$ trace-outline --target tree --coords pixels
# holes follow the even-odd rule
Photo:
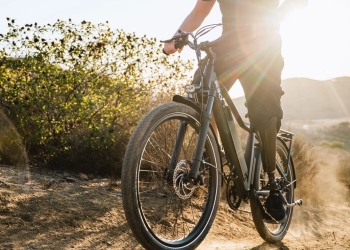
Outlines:
[[[187,72],[193,67],[191,62],[183,62],[178,58],[165,56],[155,38],[138,37],[133,33],[128,33],[122,30],[112,31],[107,22],[96,25],[85,21],[75,25],[72,21],[58,21],[52,25],[27,24],[22,27],[17,26],[15,21],[8,18],[8,34],[0,34],[0,44],[4,45],[0,53],[0,92],[1,104],[8,112],[24,140],[31,160],[36,159],[45,164],[64,164],[79,169],[109,169],[121,160],[127,139],[142,114],[144,103],[149,97],[153,98],[165,89],[175,91],[180,86],[187,82]]]

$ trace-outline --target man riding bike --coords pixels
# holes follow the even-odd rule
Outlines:
[[[283,222],[286,213],[283,204],[284,200],[278,189],[278,182],[275,178],[276,158],[276,141],[277,133],[280,129],[283,116],[283,111],[281,107],[281,97],[284,93],[281,87],[281,73],[284,66],[284,62],[281,53],[281,39],[279,31],[280,21],[293,9],[307,4],[308,0],[286,0],[279,7],[279,0],[217,0],[219,4],[222,15],[223,33],[232,32],[232,36],[219,47],[213,48],[216,56],[215,65],[215,70],[219,83],[227,89],[231,88],[237,79],[241,82],[245,95],[251,128],[259,134],[263,148],[263,167],[268,176],[269,182],[270,194],[265,204],[266,216],[266,221],[277,222]],[[200,26],[212,9],[216,0],[197,0],[196,5],[177,30],[192,32]],[[174,42],[164,43],[164,53],[172,54],[183,49],[176,49]],[[195,74],[192,84],[199,85],[201,74],[199,68]]]

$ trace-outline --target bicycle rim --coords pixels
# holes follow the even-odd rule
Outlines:
[[[182,177],[189,170],[198,137],[199,123],[197,117],[187,112],[167,112],[155,118],[146,126],[150,128],[139,146],[143,148],[138,156],[135,180],[135,187],[139,217],[146,237],[138,237],[142,244],[147,248],[160,248],[184,249],[193,248],[201,242],[209,230],[215,216],[219,200],[220,188],[220,179],[216,168],[220,165],[215,138],[208,135],[200,171],[203,177],[203,185],[193,186],[188,186],[183,182]],[[177,160],[172,169],[167,175],[170,160],[174,152],[173,148],[177,137],[177,133],[180,123],[186,124],[183,142],[179,148]]]
[[[282,169],[284,173],[287,173],[287,183],[290,184],[293,180],[294,182],[294,176],[292,180],[293,175],[291,167],[289,165],[286,170],[287,153],[281,145],[277,144],[276,151],[276,160],[279,165]],[[273,235],[279,235],[283,233],[284,231],[288,229],[290,222],[292,214],[293,208],[289,208],[285,207],[286,211],[286,214],[287,218],[285,222],[278,224],[276,224],[264,223],[268,231]],[[283,192],[282,193],[288,202],[288,203],[292,203],[294,198],[294,186],[293,184],[288,187],[288,189]],[[268,182],[266,178],[261,180],[261,184],[264,185]],[[280,178],[281,174],[276,170],[275,172],[276,178]],[[265,202],[265,198],[263,198],[261,202]]]

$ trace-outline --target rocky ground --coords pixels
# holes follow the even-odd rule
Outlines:
[[[120,189],[120,180],[111,185],[110,179],[83,175],[77,175],[36,168],[24,169],[6,166],[0,166],[0,249],[142,249],[133,236],[126,222],[123,210]],[[350,249],[350,216],[349,192],[339,185],[335,185],[329,177],[329,182],[324,178],[328,173],[320,171],[314,182],[322,185],[324,188],[313,187],[324,198],[318,202],[313,199],[305,199],[304,205],[295,209],[292,225],[285,239],[280,243],[274,245],[265,243],[259,236],[255,229],[248,206],[243,207],[241,211],[231,211],[223,200],[211,231],[199,248],[200,249],[292,249]],[[326,160],[321,162],[325,168],[335,160],[330,156]]]

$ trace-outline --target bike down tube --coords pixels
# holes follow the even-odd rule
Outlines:
[[[238,194],[242,197],[247,197],[249,189],[250,189],[249,176],[247,165],[243,151],[240,142],[231,111],[230,107],[226,106],[221,96],[221,100],[220,101],[220,94],[215,100],[214,105],[214,109],[213,111],[215,119],[226,155],[230,160],[233,165],[235,173],[236,173],[238,178],[234,181],[237,181],[237,186],[235,185],[237,189]]]
[[[232,114],[230,112],[230,116],[231,116],[233,115],[237,122],[240,127],[249,133],[247,140],[246,148],[244,156],[245,157],[246,165],[248,168],[249,175],[248,178],[248,184],[249,182],[250,184],[254,177],[254,170],[255,168],[253,158],[254,160],[255,148],[254,143],[255,137],[255,133],[250,129],[250,125],[244,122],[241,117],[230,96],[227,91],[224,87],[220,88],[222,95],[226,102]]]

